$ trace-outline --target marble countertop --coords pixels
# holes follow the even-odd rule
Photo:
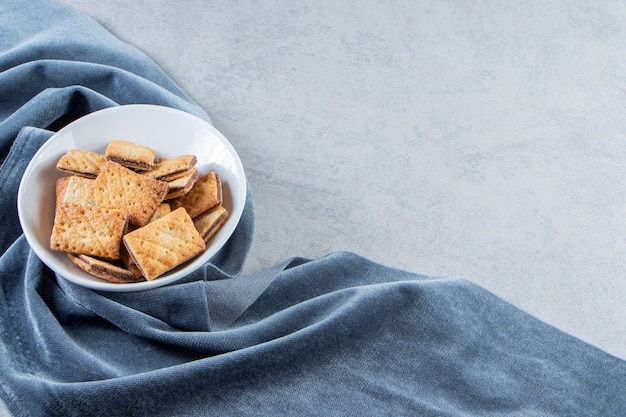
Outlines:
[[[510,3],[495,1],[320,1],[292,2],[270,1],[208,2],[201,0],[174,1],[62,0],[93,17],[114,34],[145,52],[209,113],[216,127],[230,139],[242,158],[256,204],[256,233],[245,271],[267,268],[294,256],[317,258],[338,250],[351,251],[386,265],[429,275],[462,277],[477,283],[533,315],[618,357],[626,359],[626,6],[620,2],[553,1]]]

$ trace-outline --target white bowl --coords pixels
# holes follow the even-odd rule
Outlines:
[[[243,167],[238,155],[227,139],[209,123],[191,114],[171,108],[152,105],[126,105],[93,112],[71,123],[54,134],[36,153],[25,171],[19,187],[17,204],[21,226],[27,240],[34,251],[43,262],[60,276],[79,285],[96,290],[126,292],[143,290],[162,286],[177,281],[208,262],[229,239],[241,217],[246,197],[246,182]],[[158,156],[173,157],[185,154],[195,154],[198,160],[197,168],[202,175],[214,169],[220,176],[223,183],[223,204],[230,214],[227,221],[213,237],[202,254],[152,281],[123,284],[111,283],[86,273],[69,261],[65,253],[52,250],[49,245],[54,218],[55,192],[55,179],[68,174],[56,170],[57,160],[69,149],[80,149],[104,153],[108,142],[114,139],[124,140],[148,146],[154,150]]]

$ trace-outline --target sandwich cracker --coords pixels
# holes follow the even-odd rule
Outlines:
[[[227,220],[229,213],[223,206],[219,205],[195,218],[193,221],[196,228],[206,244]]]
[[[83,150],[73,149],[67,151],[57,162],[56,168],[61,171],[89,178],[94,178],[100,173],[100,168],[106,161],[105,155]]]
[[[160,204],[150,220],[150,222],[157,220],[171,212],[171,209],[169,204],[165,202]]]
[[[84,271],[104,280],[116,283],[127,283],[144,281],[144,279],[140,272],[136,268],[135,271],[86,255],[79,255],[68,253],[68,259]]]
[[[199,173],[197,169],[193,168],[184,176],[178,178],[167,182],[168,186],[168,192],[164,200],[170,200],[181,196],[189,192],[192,188],[199,177]]]
[[[123,238],[124,245],[147,281],[152,280],[202,252],[206,249],[205,242],[199,234],[187,212],[182,207],[161,218],[127,234]]]
[[[179,197],[169,201],[173,210],[183,206],[192,218],[196,217],[212,208],[222,204],[222,186],[220,177],[214,170],[197,179],[189,192]]]
[[[112,259],[119,259],[122,236],[129,216],[125,210],[114,209],[70,203],[61,203],[56,207],[52,233],[50,240],[50,247],[54,250],[95,256]]]
[[[197,159],[195,155],[181,155],[171,159],[162,157],[158,159],[150,170],[142,171],[142,174],[151,178],[158,179],[165,181],[170,181],[185,175],[197,165]]]
[[[72,176],[59,178],[56,183],[57,199],[57,204],[61,202],[70,202],[78,204],[86,204],[86,198],[87,192],[94,180],[89,178],[73,175]]]
[[[147,178],[115,162],[107,161],[103,166],[101,172],[95,180],[87,193],[87,200],[92,204],[103,207],[118,208],[128,210],[130,224],[139,227],[145,225],[150,219],[167,194],[168,187],[166,182]]]
[[[107,160],[116,162],[126,167],[135,169],[144,170],[151,169],[153,165],[156,154],[151,148],[130,142],[118,140],[111,140],[108,145],[105,154]]]

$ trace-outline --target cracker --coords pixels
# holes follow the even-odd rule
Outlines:
[[[150,220],[150,222],[157,220],[171,212],[170,204],[166,203],[161,203]]]
[[[197,165],[197,159],[195,155],[181,155],[171,159],[163,157],[158,159],[150,170],[142,171],[141,173],[151,178],[158,179],[165,181],[170,181],[185,175]]]
[[[121,259],[123,266],[136,276],[143,277],[142,273],[137,266],[134,260],[130,255],[124,244],[121,244]]]
[[[59,179],[57,182],[57,196],[60,200],[60,202],[69,202],[79,204],[86,204],[86,196],[89,189],[94,180],[94,179],[83,177],[73,175],[73,176],[68,177],[64,180]],[[62,188],[60,191],[59,189],[60,182]]]
[[[137,266],[134,260],[130,255],[128,251],[124,245],[122,245],[121,252],[121,259],[127,269],[134,273],[139,274],[137,275],[142,276],[141,272]],[[168,203],[161,203],[157,209],[150,220],[150,222],[155,221],[171,212],[170,207]],[[132,231],[137,229],[135,228],[127,228],[124,234],[130,233]]]
[[[65,193],[69,180],[73,177],[69,176],[64,176],[66,177],[61,177],[56,180],[55,183],[55,188],[56,200],[55,207],[59,205],[59,204],[63,202],[65,195]]]
[[[197,169],[193,168],[184,176],[168,182],[168,192],[164,200],[170,200],[181,196],[189,192],[192,188],[199,177],[199,173]]]
[[[146,279],[153,280],[163,274],[204,251],[206,246],[204,241],[196,229],[191,218],[182,207],[161,218],[125,235],[123,241],[126,248]]]
[[[54,250],[95,256],[112,259],[119,259],[122,236],[129,216],[125,210],[114,209],[70,203],[61,203],[56,207],[52,233],[50,240],[50,247]]]
[[[229,212],[222,206],[220,205],[202,214],[193,220],[195,226],[199,233],[207,244],[213,236],[221,227],[226,222]]]
[[[98,259],[85,255],[68,254],[68,258],[77,266],[90,274],[110,282],[119,283],[128,283],[144,281],[143,277],[138,269],[132,270]]]
[[[117,208],[128,210],[130,224],[139,227],[145,225],[153,215],[157,208],[163,201],[168,189],[167,183],[145,177],[115,162],[107,161],[103,166],[100,173],[93,183],[87,193],[87,199],[89,203],[102,207]]]
[[[114,140],[109,142],[105,153],[107,160],[116,162],[126,167],[135,169],[144,170],[151,169],[153,166],[156,154],[151,148],[130,142],[118,140]]]
[[[189,175],[195,171],[197,169],[194,167],[187,170],[181,171],[176,172],[171,174],[165,175],[159,178],[161,180],[169,182]]]
[[[99,174],[101,166],[107,161],[105,155],[99,153],[76,149],[68,150],[58,161],[56,168],[61,171],[70,173],[84,177],[90,178],[94,178]]]
[[[184,207],[192,218],[194,218],[212,208],[222,204],[222,186],[220,177],[216,172],[213,171],[197,179],[189,192],[179,197],[169,201],[172,208],[174,210],[180,207]]]

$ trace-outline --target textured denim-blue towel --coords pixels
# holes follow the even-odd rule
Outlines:
[[[91,19],[50,1],[6,0],[0,3],[0,202],[1,206],[0,311],[0,395],[15,416],[229,416],[261,415],[380,416],[626,416],[626,363],[534,318],[472,283],[456,279],[435,279],[378,265],[350,253],[337,253],[316,261],[294,258],[271,269],[250,275],[239,275],[252,237],[254,213],[250,194],[239,226],[226,247],[202,270],[173,285],[140,293],[100,293],[78,287],[54,275],[33,253],[22,235],[16,212],[16,194],[21,175],[34,152],[57,129],[80,116],[105,107],[133,103],[153,103],[182,109],[209,120],[207,115],[143,54],[113,37]]]

